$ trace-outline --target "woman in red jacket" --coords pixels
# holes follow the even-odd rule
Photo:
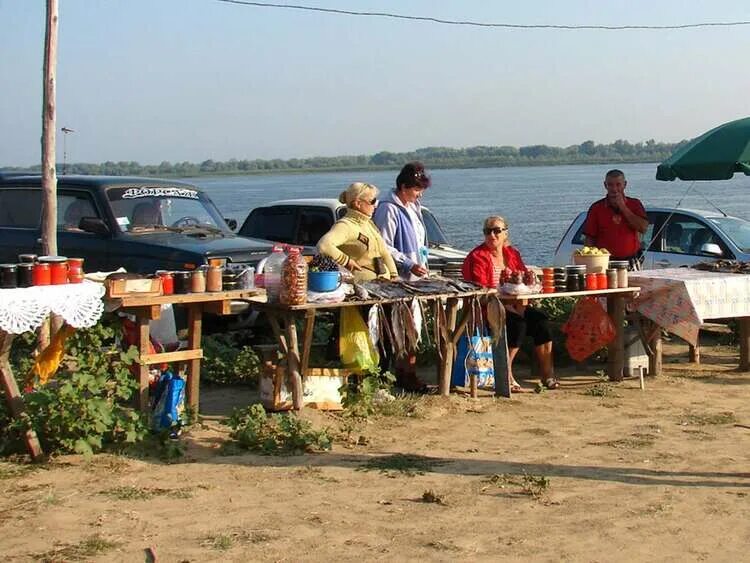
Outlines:
[[[470,252],[463,263],[462,272],[464,279],[487,287],[498,287],[501,273],[505,270],[525,272],[527,269],[518,250],[510,245],[507,223],[501,216],[490,216],[484,222],[484,242]],[[552,342],[546,316],[540,311],[521,302],[506,304],[506,327],[509,352],[509,372],[512,390],[520,392],[521,388],[512,375],[512,363],[527,333],[533,338],[535,351],[541,371],[542,384],[551,389],[559,388],[559,383],[553,376]]]

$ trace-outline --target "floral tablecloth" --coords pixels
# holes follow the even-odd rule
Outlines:
[[[750,316],[750,275],[716,273],[684,268],[669,268],[671,269],[649,270],[629,273],[630,285],[642,287],[639,295],[630,307],[666,330],[682,338],[693,345],[697,345],[700,325],[707,319],[728,318]]]
[[[10,289],[0,289],[0,329],[11,334],[19,334],[37,329],[50,313],[58,314],[70,325],[75,328],[87,328],[96,324],[102,315],[104,306],[102,298],[106,290],[102,284],[84,280],[83,284],[73,284]]]

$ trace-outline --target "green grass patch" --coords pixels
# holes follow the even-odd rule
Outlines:
[[[733,412],[727,411],[716,413],[702,413],[690,412],[683,415],[679,418],[679,423],[683,425],[703,426],[710,425],[725,425],[737,423],[737,419]]]
[[[98,535],[94,535],[86,538],[75,544],[70,544],[61,546],[40,554],[34,554],[32,559],[48,563],[57,563],[65,561],[79,561],[102,555],[118,547],[121,543],[106,539]]]
[[[421,475],[435,467],[445,464],[445,461],[435,459],[417,455],[397,453],[399,454],[376,457],[369,460],[357,469],[363,471],[376,470],[386,474],[390,477],[394,477],[398,475],[412,476]]]
[[[127,501],[142,500],[148,500],[157,497],[164,497],[180,499],[185,499],[192,498],[193,495],[191,489],[170,489],[150,487],[121,486],[101,491],[99,494],[115,500]]]

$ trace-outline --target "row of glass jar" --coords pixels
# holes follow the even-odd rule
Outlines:
[[[254,289],[254,268],[251,267],[238,272],[227,270],[220,266],[202,266],[194,271],[157,271],[156,275],[162,280],[162,291],[163,295],[198,293],[228,291],[240,289]]]
[[[18,263],[0,264],[0,289],[24,288],[34,286],[61,285],[71,283],[82,283],[84,275],[83,268],[84,258],[69,258],[61,256],[37,256],[33,254],[20,254]]]
[[[587,272],[587,265],[569,265],[564,267],[542,268],[542,293],[548,293],[623,288],[628,287],[628,261],[610,261],[610,268],[603,272]]]

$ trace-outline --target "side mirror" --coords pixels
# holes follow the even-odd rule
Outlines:
[[[724,253],[723,252],[718,244],[712,243],[704,243],[700,249],[701,253],[718,257],[722,257]]]
[[[106,236],[110,234],[110,230],[106,223],[102,219],[94,217],[82,217],[77,227],[83,231],[93,233],[99,235]]]
[[[230,230],[234,231],[236,230],[238,225],[237,220],[230,218],[224,218],[225,221]]]

